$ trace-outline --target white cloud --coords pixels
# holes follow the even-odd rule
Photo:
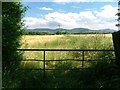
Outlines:
[[[105,5],[105,6],[101,8],[101,11],[83,11],[78,13],[74,13],[70,12],[69,13],[61,12],[57,12],[49,13],[40,18],[29,17],[25,18],[25,22],[29,29],[30,28],[58,28],[58,24],[62,25],[61,26],[61,28],[85,28],[96,29],[94,30],[99,29],[107,28],[116,29],[117,31],[117,27],[115,27],[115,24],[118,22],[113,19],[115,19],[116,7],[113,7],[109,5]]]
[[[83,11],[85,12],[80,12],[80,17],[86,18],[89,19],[93,19],[91,20],[95,19],[96,19],[96,18],[91,11]]]
[[[48,22],[45,20],[41,18],[30,17],[26,17],[25,19],[24,17],[25,22],[25,26],[29,28],[38,28],[43,26],[44,27],[45,25],[46,27]]]
[[[42,10],[54,10],[52,8],[44,7],[38,9]]]
[[[94,12],[96,13],[96,16],[106,18],[114,18],[116,13],[117,13],[117,8],[119,7],[114,7],[110,5],[106,5],[100,9],[103,11],[98,11]]]

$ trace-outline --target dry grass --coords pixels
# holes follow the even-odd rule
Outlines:
[[[71,48],[74,46],[72,45],[81,46],[82,43],[85,45],[93,42],[93,44],[95,40],[95,42],[97,41],[98,43],[100,39],[101,42],[103,42],[107,43],[109,38],[111,44],[112,42],[112,35],[110,34],[70,34],[66,35],[24,35],[21,40],[22,44],[21,48],[63,48],[68,47],[66,48]]]
[[[49,43],[50,42],[57,40],[63,39],[65,36],[63,35],[24,35],[21,40],[22,44],[25,45],[23,44],[28,45],[29,44],[30,45],[34,45],[38,44],[41,45],[45,45]],[[23,47],[23,46],[22,45],[22,47]]]
[[[111,34],[80,34],[78,35],[24,35],[22,38],[22,42],[24,42],[23,46],[20,48],[31,48],[48,49],[99,49],[97,50],[106,49],[113,49],[112,36]],[[72,59],[78,59],[82,60],[82,53],[80,52],[63,52],[55,51],[51,52],[47,51],[46,52],[45,56],[46,60],[55,60]],[[107,54],[103,54],[100,52],[85,52],[85,59],[88,60],[97,60],[99,57],[100,59],[106,57],[114,57],[114,54],[111,52]],[[43,52],[37,52],[26,51],[23,55],[25,59],[30,59],[43,60]],[[42,62],[33,63],[29,61],[30,62],[22,62],[21,65],[28,67],[34,67],[32,68],[38,67],[38,68],[43,66],[42,63]],[[60,64],[57,62],[50,62],[45,64],[50,66],[47,68],[54,68],[55,66]],[[71,64],[72,65],[76,67],[82,65],[79,63],[78,65],[78,62],[70,62]],[[89,65],[89,63],[85,63],[87,64],[84,66],[88,67]],[[61,65],[64,65],[64,63],[61,63]],[[26,45],[27,44],[29,45]],[[46,44],[48,45],[45,45]]]
[[[65,36],[101,36],[105,37],[103,36],[108,37],[112,37],[112,34],[71,34],[69,35],[24,35],[22,38],[22,42],[26,42],[24,43],[30,42],[28,43],[33,44],[34,43],[35,45],[35,42],[39,43],[37,42],[44,43],[45,43],[53,41],[59,39],[57,40],[65,38]]]

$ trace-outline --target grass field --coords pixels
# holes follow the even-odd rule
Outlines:
[[[21,70],[17,69],[12,74],[10,73],[6,74],[7,79],[4,82],[4,86],[5,84],[7,88],[35,88],[119,88],[120,86],[120,75],[117,74],[120,70],[114,63],[114,61],[112,62],[111,58],[115,58],[114,53],[115,52],[92,52],[88,51],[84,53],[84,59],[87,60],[92,60],[91,62],[84,61],[84,67],[86,68],[79,69],[77,68],[81,68],[82,64],[81,61],[74,61],[74,59],[78,60],[82,60],[82,52],[78,51],[71,52],[69,51],[65,52],[53,51],[52,52],[46,51],[46,59],[49,60],[57,60],[70,59],[72,60],[64,61],[50,61],[45,63],[45,68],[48,69],[68,69],[66,70],[46,70],[45,73],[39,68],[43,69],[43,51],[39,52],[35,51],[29,52],[31,51],[26,51],[24,52],[23,53],[24,59],[35,60],[33,59],[42,60],[40,61],[21,61],[20,64]],[[50,48],[55,49],[55,48],[60,49],[104,49],[110,50],[108,49],[113,49],[112,35],[110,34],[101,35],[101,34],[96,35],[94,34],[81,34],[79,35],[24,35],[21,40],[22,45],[21,48],[33,48],[46,49]],[[76,70],[67,70],[69,69],[78,69]],[[37,69],[39,70],[32,70],[34,69],[38,68]],[[98,60],[96,61],[92,61],[94,60]]]
[[[56,49],[54,48],[65,49],[74,49],[72,48],[79,49],[113,49],[112,35],[110,34],[81,34],[77,35],[24,35],[21,40],[22,41],[22,45],[21,48],[39,48],[46,49],[51,48]]]
[[[99,50],[103,49],[106,50],[113,49],[112,35],[110,34],[80,34],[76,35],[24,35],[21,40],[22,44],[21,48],[31,48],[48,49],[95,49]],[[82,60],[82,52],[74,51],[75,52],[65,51],[55,51],[49,52],[50,51],[46,52],[46,59],[49,60],[56,60],[71,59],[75,59]],[[114,53],[112,52],[85,52],[85,60],[94,60],[106,58],[108,59],[110,58],[114,58]],[[43,60],[43,54],[42,50],[41,52],[34,51],[34,52],[27,51],[23,53],[24,57],[24,58],[31,59]],[[72,64],[69,66],[73,67],[75,66],[76,68],[81,67],[81,62],[75,62],[69,61],[61,62],[57,62],[53,61],[55,62],[51,62],[47,63],[46,61],[46,68],[54,68],[56,64],[58,66],[60,63],[61,65],[66,63],[67,66],[67,63]],[[34,68],[43,68],[43,62],[31,61],[23,61],[21,65],[25,67]],[[87,67],[89,64],[86,64],[86,68]]]

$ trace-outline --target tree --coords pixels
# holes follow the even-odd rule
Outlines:
[[[18,65],[19,65],[18,60],[22,59],[21,58],[21,55],[18,51],[17,53],[17,48],[19,48],[20,44],[20,38],[22,35],[22,28],[23,30],[22,26],[24,25],[22,21],[22,19],[24,15],[24,12],[28,9],[22,5],[21,2],[2,2],[2,69],[4,74],[4,71],[15,70]]]
[[[115,25],[118,27],[119,30],[120,24],[120,1],[118,1],[118,13],[116,14],[118,17],[117,22],[118,20],[118,24]]]

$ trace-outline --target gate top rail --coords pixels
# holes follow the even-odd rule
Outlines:
[[[110,49],[106,50],[103,50],[99,49],[101,50],[97,49],[99,50],[91,49],[16,49],[19,51],[116,51],[114,50],[108,50]]]

